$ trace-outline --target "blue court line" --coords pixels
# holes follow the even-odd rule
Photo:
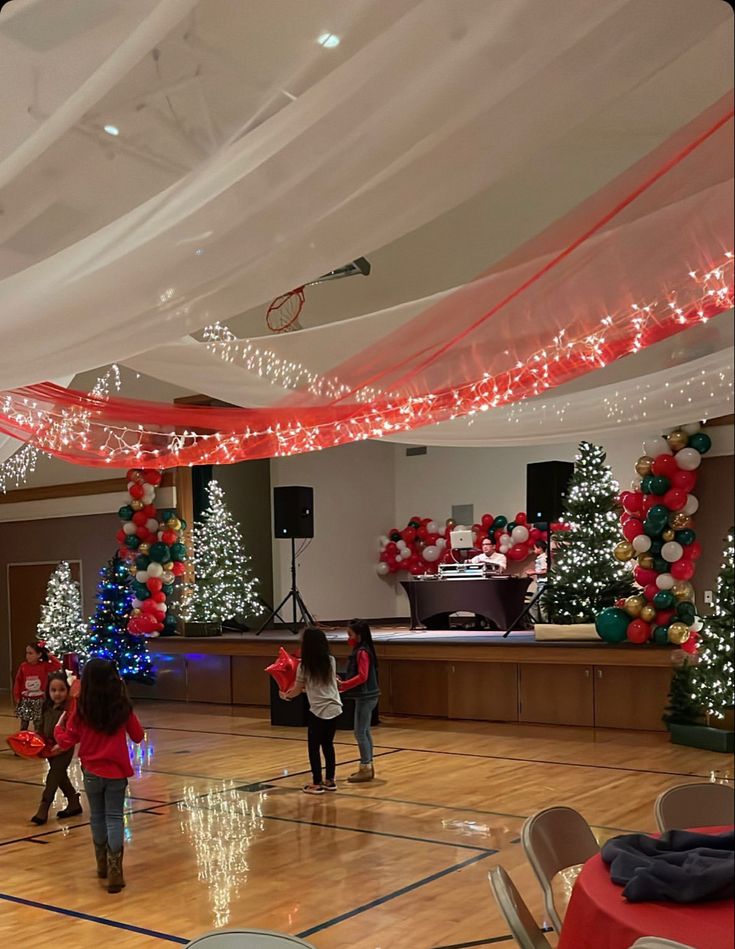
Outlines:
[[[442,846],[447,846],[457,849],[465,849],[490,855],[498,852],[496,850],[476,845],[419,837],[396,833],[386,832],[323,822],[313,821],[276,815],[262,815],[262,819],[267,820],[285,822],[332,829],[364,834],[431,844]]]
[[[475,855],[460,863],[453,865],[385,895],[301,932],[297,934],[300,938],[307,938],[315,934],[377,907],[415,890],[485,859],[498,851],[488,851]]]
[[[80,919],[139,934],[183,945],[187,945],[190,940],[170,934],[85,913],[11,895],[0,892],[0,899],[13,903],[56,913],[60,915]]]
[[[218,731],[210,731],[206,730],[178,728],[167,726],[158,726],[153,725],[146,726],[146,730],[163,730],[195,734],[215,735],[220,737],[229,738],[238,738],[236,737],[259,739],[268,739],[306,743],[307,737],[296,737],[281,735],[266,735],[246,733],[226,733]],[[354,742],[340,741],[334,740],[335,745],[354,745]],[[289,727],[298,728],[302,733],[306,726],[270,726],[273,727]]]

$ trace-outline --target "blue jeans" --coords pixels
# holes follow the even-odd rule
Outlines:
[[[354,734],[360,753],[360,763],[364,765],[372,763],[373,758],[373,745],[370,727],[372,714],[378,703],[378,695],[367,698],[355,697]]]
[[[83,771],[84,785],[89,805],[91,830],[94,843],[101,846],[106,844],[110,852],[117,853],[123,850],[123,813],[126,788],[128,783],[127,778],[105,778]]]

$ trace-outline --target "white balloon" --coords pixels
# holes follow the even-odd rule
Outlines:
[[[137,598],[133,598],[132,603],[132,607],[138,609],[140,609],[142,605],[143,601]]]
[[[149,532],[154,533],[158,531],[159,527],[159,523],[157,519],[153,518],[149,518],[146,522],[146,527]]]
[[[654,458],[662,454],[672,454],[672,450],[665,438],[661,437],[657,437],[644,441],[644,453],[650,457]]]
[[[379,562],[376,566],[376,571],[379,576],[385,576],[390,573],[390,569],[388,564],[384,562]]]
[[[501,540],[498,548],[500,553],[506,553],[513,545],[510,541]]]
[[[148,571],[138,571],[136,574],[136,579],[140,584],[145,584],[149,577]]]
[[[441,552],[438,546],[432,545],[426,545],[422,552],[423,559],[429,563],[434,562],[440,558]]]
[[[147,573],[149,577],[160,578],[163,573],[163,566],[159,563],[152,561],[146,569]]]
[[[160,603],[155,603],[155,607],[159,612],[164,613],[167,611],[167,605],[164,601]]]
[[[688,493],[686,502],[681,512],[682,513],[690,516],[696,513],[699,507],[699,502],[696,496]]]
[[[697,469],[700,465],[702,459],[700,454],[695,448],[683,448],[675,455],[677,464],[680,469],[689,471]]]
[[[661,573],[656,580],[656,586],[661,590],[670,590],[677,581],[675,579],[670,573]]]
[[[645,534],[640,534],[633,539],[632,544],[635,551],[639,553],[645,553],[651,548],[652,542],[651,538]]]
[[[518,544],[526,542],[529,537],[529,530],[523,525],[517,525],[512,531],[510,536],[514,544]]]
[[[429,534],[434,534],[439,532],[439,527],[437,523],[432,520],[427,523],[426,528]]]
[[[128,481],[127,484],[127,488],[129,492],[130,488],[137,482],[132,481]]]
[[[681,426],[682,430],[689,435],[697,434],[701,429],[701,424],[698,422],[694,422]]]
[[[385,535],[381,535],[378,540],[379,548],[382,551],[387,545],[390,542],[388,537]]]
[[[680,560],[683,555],[683,549],[682,545],[675,541],[670,541],[662,545],[661,554],[663,559],[670,563],[675,563],[676,561]]]
[[[642,478],[639,476],[635,476],[631,482],[631,490],[635,492],[639,490],[641,486],[642,482]]]
[[[401,553],[397,553],[395,557],[396,562],[398,563],[402,562],[404,558],[403,557]]]
[[[442,537],[439,537],[436,542],[436,546],[441,550],[445,548],[447,543],[446,539]]]
[[[123,531],[126,535],[130,536],[136,533],[137,525],[131,521],[123,523]]]

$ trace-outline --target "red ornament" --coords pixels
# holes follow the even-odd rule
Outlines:
[[[703,552],[702,545],[696,540],[690,545],[683,547],[683,559],[694,561],[697,561],[701,556]]]
[[[517,525],[523,525],[523,526],[527,525],[527,514],[524,512],[518,512],[515,517],[515,521]]]
[[[635,518],[632,518],[627,521],[623,527],[622,532],[626,540],[631,541],[636,537],[644,533],[643,523],[639,520]]]
[[[663,476],[670,479],[673,474],[679,469],[674,456],[670,454],[661,454],[654,459],[651,470],[654,475]]]
[[[671,488],[663,495],[662,502],[667,508],[673,511],[679,511],[683,509],[687,501],[687,492],[679,488]]]
[[[682,558],[681,559],[672,564],[670,568],[671,575],[677,580],[686,581],[690,580],[694,575],[696,567],[695,569],[694,561]]]
[[[172,564],[171,571],[175,576],[180,576],[184,574],[186,569],[185,564],[179,561],[177,561]]]
[[[134,499],[138,500],[143,497],[144,490],[141,484],[135,483],[130,486],[129,491],[130,496]]]
[[[127,536],[124,531],[121,529],[116,532],[116,539],[120,544],[124,544]]]
[[[127,481],[139,482],[142,478],[142,471],[139,469],[128,469],[126,476]]]
[[[142,507],[142,512],[146,515],[146,519],[153,518],[157,518],[157,510],[155,504],[149,504]]]
[[[656,571],[652,569],[648,569],[638,566],[634,570],[634,577],[637,584],[644,588],[648,585],[655,583],[656,579],[658,575]]]
[[[133,514],[132,519],[133,523],[139,526],[145,525],[147,518],[143,510],[137,511]]]
[[[642,513],[643,509],[643,503],[644,495],[640,492],[625,491],[621,495],[621,502],[625,510],[630,514],[638,515]]]
[[[678,469],[673,475],[671,479],[671,483],[672,487],[691,493],[696,485],[697,479],[697,472]]]
[[[160,484],[162,479],[162,472],[152,469],[146,469],[142,472],[143,480],[147,483],[156,486]]]
[[[627,626],[627,637],[630,642],[639,644],[647,642],[650,637],[651,631],[650,624],[641,619],[635,619]]]
[[[146,586],[151,593],[157,593],[162,590],[163,582],[159,577],[149,577],[146,581]]]
[[[643,592],[646,599],[649,603],[653,601],[654,597],[659,590],[656,584],[647,584]]]
[[[656,625],[663,626],[667,626],[673,619],[676,611],[672,608],[657,612],[656,617]]]

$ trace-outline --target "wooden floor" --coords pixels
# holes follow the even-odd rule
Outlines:
[[[126,823],[126,891],[109,896],[96,879],[86,814],[61,826],[53,817],[40,829],[29,823],[39,798],[45,765],[0,751],[0,933],[7,946],[126,947],[145,949],[183,943],[213,928],[241,925],[300,934],[319,949],[443,949],[511,943],[509,933],[495,906],[486,881],[489,868],[500,862],[509,870],[538,919],[543,919],[540,892],[524,860],[518,837],[523,818],[549,804],[569,804],[582,811],[601,840],[621,831],[653,830],[653,800],[661,790],[695,776],[731,777],[728,756],[670,745],[665,734],[391,718],[375,731],[377,781],[364,787],[341,783],[339,793],[316,798],[301,794],[307,766],[304,732],[271,726],[261,710],[140,702],[137,709],[148,733],[135,762]],[[338,781],[353,771],[356,755],[351,734],[338,732]],[[0,725],[6,734],[16,729],[8,703],[0,706]]]

